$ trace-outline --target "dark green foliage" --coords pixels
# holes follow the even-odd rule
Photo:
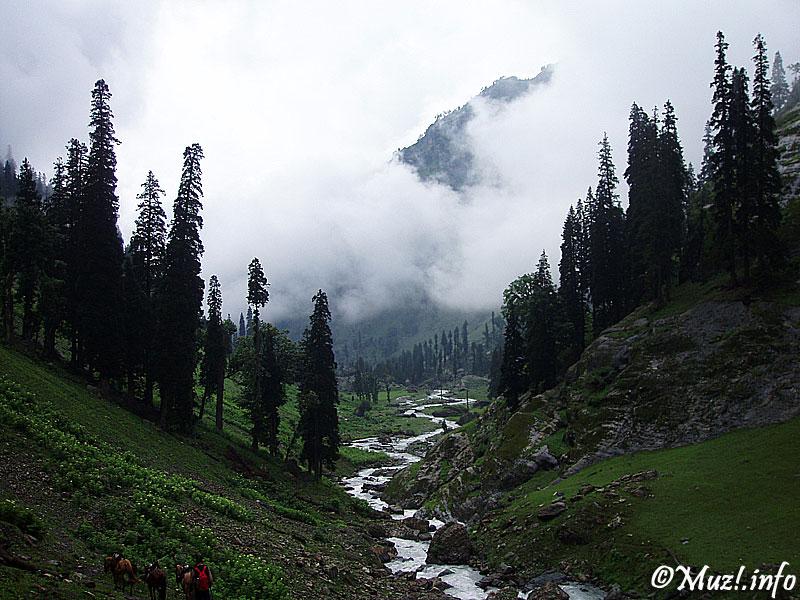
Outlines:
[[[222,317],[222,298],[219,281],[216,275],[212,275],[209,281],[209,288],[207,301],[208,307],[208,318],[206,322],[205,343],[203,356],[202,375],[204,389],[203,408],[208,398],[216,395],[215,414],[215,425],[218,432],[223,430],[223,401],[227,351],[226,332],[223,326]],[[203,411],[201,408],[201,419]]]
[[[611,155],[611,146],[605,134],[600,143],[598,174],[599,178],[592,204],[588,208],[590,216],[589,237],[590,289],[595,336],[622,316],[625,302],[624,289],[624,214],[620,206],[616,189],[618,183]]]
[[[126,279],[131,279],[126,285],[126,303],[131,307],[127,327],[128,341],[129,371],[138,366],[144,374],[144,403],[148,406],[152,405],[155,374],[153,358],[156,354],[155,343],[157,328],[156,292],[162,282],[166,244],[166,216],[160,199],[165,194],[153,173],[149,171],[139,196],[138,214],[128,250],[130,264],[125,270]]]
[[[199,144],[193,144],[185,149],[183,156],[184,160],[180,183],[165,251],[163,279],[159,291],[159,365],[158,379],[161,395],[161,425],[170,429],[190,431],[193,426],[194,377],[196,362],[197,331],[199,327],[204,284],[200,276],[200,260],[203,250],[200,232],[202,225],[201,209],[202,187],[200,161],[204,155]]]
[[[789,86],[787,82],[782,58],[780,52],[776,52],[774,58],[772,70],[771,84],[770,91],[775,111],[780,111],[785,104],[789,96]],[[763,48],[763,38],[759,35],[756,39],[761,41],[761,45]],[[765,54],[763,59],[766,60]]]
[[[117,226],[118,199],[116,195],[116,158],[114,146],[119,143],[115,136],[109,102],[111,95],[105,82],[101,79],[95,85],[92,95],[90,143],[85,183],[81,199],[76,229],[75,289],[75,308],[82,362],[98,372],[103,380],[118,376],[123,372],[124,344],[122,314],[122,282],[123,245]]]
[[[567,319],[571,325],[573,335],[566,360],[569,364],[575,361],[585,346],[585,325],[587,309],[581,287],[581,262],[583,237],[582,224],[578,218],[572,206],[570,206],[564,225],[562,234],[561,255],[559,266],[560,283],[559,294],[564,310]]]
[[[263,379],[264,375],[263,364],[264,349],[263,344],[263,334],[260,319],[260,310],[269,301],[268,282],[258,258],[253,258],[248,267],[248,320],[249,324],[248,333],[252,335],[252,352],[248,368],[248,377],[245,389],[245,405],[249,408],[252,425],[251,433],[253,450],[257,449],[260,442],[264,441],[266,437],[266,412],[263,400]]]
[[[300,420],[299,427],[303,442],[301,458],[307,462],[309,469],[318,479],[321,475],[323,466],[332,468],[339,455],[338,450],[340,442],[338,423],[337,405],[339,400],[332,337],[329,323],[331,316],[325,291],[319,290],[313,298],[314,310],[310,318],[309,327],[305,330],[301,344],[303,355],[300,379]]]

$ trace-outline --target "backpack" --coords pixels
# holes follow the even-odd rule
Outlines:
[[[197,590],[200,591],[208,591],[210,587],[209,576],[208,568],[205,565],[201,564],[194,567]]]

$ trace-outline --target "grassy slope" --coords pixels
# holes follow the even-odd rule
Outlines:
[[[120,548],[139,563],[157,558],[190,560],[194,552],[201,551],[218,570],[219,590],[225,597],[295,597],[297,593],[336,597],[353,596],[353,589],[368,589],[357,582],[363,565],[372,566],[358,513],[362,509],[334,484],[290,477],[281,464],[251,453],[243,443],[244,433],[232,423],[241,416],[232,404],[227,412],[229,426],[223,436],[204,426],[198,438],[178,437],[161,433],[153,424],[104,399],[57,366],[47,366],[0,345],[0,377],[18,383],[20,392],[6,390],[0,403],[17,424],[13,428],[5,418],[0,425],[0,500],[10,498],[30,508],[44,524],[46,534],[30,547],[18,529],[3,520],[0,525],[16,551],[56,576],[50,578],[0,566],[0,597],[22,597],[43,586],[48,598],[73,597],[85,588],[78,580],[91,582],[95,596],[108,594],[109,582],[99,569],[103,554]],[[274,581],[280,578],[279,568],[288,591],[278,582],[272,587],[274,595],[245,586],[243,569],[263,568]],[[326,577],[315,555],[324,555],[327,565],[336,565],[341,575],[337,580]],[[50,437],[34,430],[37,423],[53,429]],[[54,447],[53,439],[65,442],[64,450]],[[252,470],[245,478],[235,468]],[[298,561],[314,567],[297,568]]]
[[[484,521],[482,534],[476,538],[493,563],[516,561],[531,575],[569,564],[576,572],[595,575],[608,583],[619,583],[623,588],[650,593],[649,577],[657,564],[673,564],[675,556],[682,564],[709,565],[716,572],[734,571],[742,564],[753,570],[765,564],[800,560],[800,542],[789,524],[800,522],[800,443],[800,418],[779,425],[738,430],[700,444],[609,459],[556,483],[554,472],[540,472],[526,483],[506,494],[501,508]],[[662,307],[644,309],[630,319],[645,315],[652,320],[682,313],[702,300],[732,300],[751,292],[744,290],[731,290],[714,280],[706,284],[687,284],[676,289],[670,302]],[[501,442],[499,449],[513,459],[527,443],[528,423],[537,415],[523,411],[511,417],[495,434]],[[576,499],[576,492],[587,483],[602,488],[624,476],[655,469],[659,477],[640,483],[624,484]],[[568,510],[552,521],[542,522],[535,516],[540,507],[551,502],[559,491],[567,497]],[[762,294],[763,298],[780,306],[797,306],[800,302],[796,285]],[[558,431],[545,440],[557,454],[566,451]],[[477,424],[467,428],[474,439]],[[642,485],[649,494],[636,495]],[[603,404],[602,392],[596,402]]]
[[[800,457],[800,418],[783,424],[752,430],[739,430],[700,444],[674,449],[640,453],[610,459],[550,486],[540,478],[533,479],[509,495],[509,504],[495,514],[488,532],[491,540],[503,539],[502,549],[487,541],[483,547],[497,563],[509,549],[516,550],[532,574],[557,565],[566,558],[580,572],[591,572],[609,583],[618,583],[626,589],[647,590],[649,575],[658,564],[672,564],[674,555],[682,564],[709,565],[715,572],[735,572],[741,564],[751,569],[800,557],[800,540],[790,532],[791,524],[800,522],[800,488],[798,484]],[[641,498],[623,486],[618,497],[608,497],[599,490],[576,499],[577,490],[588,483],[600,489],[623,476],[654,469],[659,477],[641,483],[650,495]],[[551,502],[558,491],[566,496],[569,510],[552,521],[540,524],[534,516],[540,507]],[[565,545],[558,537],[559,530],[567,529],[582,536],[584,544]],[[622,522],[618,528],[608,527],[618,514]],[[522,525],[522,530],[514,532],[514,525]]]

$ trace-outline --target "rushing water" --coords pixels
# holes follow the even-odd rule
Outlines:
[[[394,460],[396,466],[362,469],[355,476],[343,479],[342,484],[351,495],[366,500],[375,510],[386,510],[388,505],[370,485],[381,485],[387,483],[395,472],[421,460],[420,456],[408,450],[412,445],[431,440],[443,432],[443,428],[412,437],[390,439],[373,437],[354,441],[351,446],[387,454]],[[466,565],[447,565],[425,564],[430,542],[390,538],[399,555],[386,565],[393,573],[415,571],[418,578],[432,578],[438,576],[451,587],[446,590],[447,594],[462,600],[484,600],[493,589],[483,590],[476,584],[482,577],[481,573]],[[449,429],[459,426],[453,421],[421,412],[424,408],[465,404],[467,400],[452,400],[447,397],[448,390],[442,390],[418,401],[410,399],[399,405],[408,417],[431,419]],[[573,600],[595,600],[604,598],[602,590],[588,586],[565,583],[562,587]],[[392,518],[399,520],[416,515],[416,510],[406,509],[400,514],[393,514]],[[445,523],[434,519],[427,521],[438,529]],[[521,598],[527,598],[526,594],[519,593]]]

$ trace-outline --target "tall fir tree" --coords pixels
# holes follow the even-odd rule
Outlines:
[[[86,189],[88,152],[86,145],[73,137],[67,145],[66,176],[66,199],[65,219],[63,227],[65,248],[64,256],[66,276],[65,301],[66,306],[65,315],[71,349],[71,364],[75,368],[83,364],[81,338],[79,334],[79,305],[80,291],[78,287],[78,277],[82,267],[81,260],[79,227]]]
[[[728,45],[721,30],[717,35],[715,66],[715,75],[711,85],[713,92],[712,100],[714,107],[709,124],[713,133],[713,149],[710,155],[711,171],[710,176],[713,192],[713,214],[715,226],[715,248],[733,283],[737,283],[737,268],[734,220],[736,197],[737,191],[735,186],[736,174],[736,163],[733,148],[733,129],[731,115],[731,68],[727,61],[726,54]]]
[[[153,172],[149,171],[139,195],[138,214],[130,243],[130,270],[132,294],[140,301],[135,312],[138,316],[137,322],[129,324],[128,340],[138,351],[135,360],[140,363],[144,376],[144,403],[148,406],[152,406],[155,375],[153,359],[156,354],[155,343],[157,326],[156,293],[160,286],[163,274],[166,245],[166,215],[162,205],[161,199],[165,194]]]
[[[303,363],[300,383],[301,395],[301,411],[299,427],[303,441],[301,457],[319,480],[323,466],[333,467],[339,455],[338,450],[340,444],[337,407],[339,399],[332,335],[329,324],[331,317],[326,293],[321,290],[313,297],[314,307],[309,326],[304,332],[301,344],[303,355]]]
[[[223,414],[224,386],[227,352],[226,333],[223,327],[222,314],[222,297],[220,284],[217,275],[212,275],[209,281],[207,300],[208,316],[206,323],[206,330],[203,367],[202,371],[203,375],[204,393],[203,406],[207,399],[216,396],[215,409],[215,426],[217,431],[223,431]]]
[[[743,266],[745,279],[749,279],[753,255],[753,224],[756,213],[753,175],[755,126],[750,104],[747,74],[743,68],[734,68],[732,72],[729,107],[730,128],[732,133],[730,150],[734,167],[732,185],[733,190],[732,223],[734,236],[733,251]]]
[[[84,362],[100,374],[101,380],[106,381],[121,374],[123,365],[124,347],[123,323],[120,308],[123,304],[122,283],[123,243],[117,226],[118,208],[115,147],[119,142],[115,136],[112,113],[109,102],[112,95],[103,79],[97,81],[92,92],[90,144],[86,172],[86,181],[77,223],[77,250],[75,288],[76,315]]]
[[[754,195],[754,216],[752,224],[753,234],[753,254],[760,266],[765,268],[778,266],[783,258],[783,249],[777,235],[777,230],[781,217],[781,211],[779,203],[782,183],[778,165],[779,150],[774,117],[773,92],[769,81],[766,45],[760,33],[754,40],[756,53],[753,59],[755,67],[754,71],[751,107],[754,123],[754,134],[752,153],[752,191]]]
[[[580,253],[581,235],[580,224],[572,206],[570,206],[564,224],[562,232],[561,257],[559,265],[559,277],[560,285],[558,290],[566,317],[571,325],[572,336],[569,350],[566,359],[570,364],[576,360],[585,346],[585,332],[586,306],[581,292]]]
[[[22,305],[22,337],[31,341],[38,330],[37,316],[34,311],[40,290],[42,273],[47,263],[48,243],[50,238],[43,210],[41,195],[37,190],[34,172],[28,160],[24,159],[20,167],[16,199],[13,212],[14,216],[12,234],[12,262],[15,268],[17,283],[17,294]]]
[[[611,147],[606,134],[600,142],[598,177],[598,183],[590,211],[591,219],[589,240],[590,244],[591,284],[590,283],[593,318],[593,332],[595,336],[622,316],[625,297],[624,280],[624,215],[620,206],[616,189],[618,182],[611,154]]]
[[[266,438],[266,413],[263,401],[263,335],[260,318],[260,311],[269,301],[268,281],[258,258],[253,258],[248,267],[248,315],[252,315],[250,326],[252,341],[252,352],[251,359],[252,363],[249,368],[249,380],[246,389],[246,404],[249,409],[252,424],[251,437],[251,445],[253,450],[257,450],[260,443],[264,442]]]
[[[194,376],[197,359],[197,332],[200,321],[204,284],[200,274],[203,246],[200,235],[203,222],[200,213],[202,209],[202,173],[200,162],[203,157],[202,147],[195,143],[185,149],[181,177],[166,246],[163,276],[158,296],[159,314],[159,360],[158,379],[161,396],[161,425],[165,428],[187,432],[193,429]]]
[[[771,85],[770,89],[774,110],[779,111],[781,110],[789,97],[790,89],[786,79],[785,71],[782,58],[780,52],[776,52],[774,58],[772,70]],[[759,34],[755,42],[763,48],[764,44],[762,36]],[[757,47],[757,60],[761,63],[761,50]],[[762,71],[766,72],[766,66],[764,66]],[[755,68],[759,69],[758,64]]]

